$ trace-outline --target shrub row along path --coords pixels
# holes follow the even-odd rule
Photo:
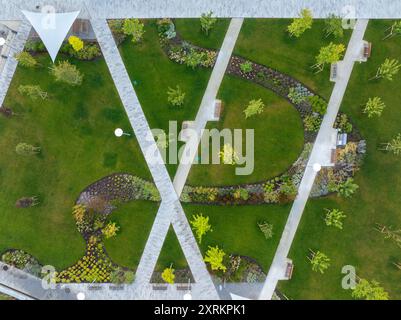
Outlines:
[[[277,284],[279,280],[283,280],[285,274],[288,254],[303,213],[304,209],[314,183],[317,173],[313,168],[314,163],[322,164],[328,152],[334,124],[345,92],[351,75],[354,64],[358,60],[363,44],[363,39],[369,20],[365,19],[361,19],[356,22],[344,59],[341,63],[341,71],[333,89],[331,97],[329,101],[326,115],[325,115],[310,156],[305,172],[298,190],[298,194],[294,202],[291,210],[277,250],[260,295],[259,299],[271,299]]]

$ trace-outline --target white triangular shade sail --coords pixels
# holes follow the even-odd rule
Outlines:
[[[53,61],[54,62],[63,42],[67,35],[72,25],[78,16],[80,12],[78,11],[66,13],[45,13],[31,12],[22,10],[22,12],[31,24],[43,42],[43,43],[47,49],[50,56]]]

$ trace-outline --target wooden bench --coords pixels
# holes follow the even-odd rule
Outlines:
[[[176,289],[182,291],[187,291],[191,290],[191,285],[177,285]]]
[[[364,58],[368,58],[371,56],[372,44],[370,42],[366,42],[364,43],[363,52],[363,56]]]
[[[167,285],[161,284],[154,284],[152,287],[153,290],[160,290],[164,291],[167,290]]]
[[[291,279],[292,277],[294,266],[292,262],[287,262],[286,270],[285,274],[285,278],[287,279]]]
[[[337,63],[334,63],[331,65],[330,78],[333,80],[337,78],[338,71],[338,67]]]
[[[109,289],[112,290],[124,290],[124,286],[109,286]]]
[[[335,164],[337,159],[337,151],[336,149],[332,149],[331,154],[331,163]]]
[[[215,99],[214,112],[214,118],[216,119],[220,119],[221,114],[223,110],[223,106],[222,101],[217,99],[216,101]]]
[[[102,290],[102,287],[97,285],[98,286],[94,285],[91,285],[93,286],[89,286],[88,289],[90,291]]]

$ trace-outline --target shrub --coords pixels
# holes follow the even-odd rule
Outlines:
[[[15,55],[15,58],[22,67],[24,67],[31,68],[37,66],[37,61],[33,58],[29,52],[23,51]]]
[[[25,95],[32,99],[32,100],[36,100],[40,97],[43,101],[44,100],[47,98],[48,94],[47,92],[43,91],[41,87],[38,85],[20,85],[18,88],[18,92],[23,95]]]
[[[326,101],[319,96],[318,95],[308,96],[308,100],[311,105],[312,111],[320,114],[323,115],[326,113],[328,105]]]
[[[32,145],[25,143],[20,143],[16,146],[16,150],[15,148],[17,154],[25,156],[35,155],[39,153],[40,153],[41,149],[40,147],[36,147]]]
[[[224,251],[218,248],[218,246],[213,247],[209,246],[209,248],[206,253],[206,258],[205,256],[204,261],[210,264],[212,270],[214,271],[221,270],[225,272],[227,268],[224,266],[223,261],[225,255],[226,255]]]
[[[122,29],[124,34],[130,36],[132,36],[132,42],[134,43],[138,43],[142,38],[145,31],[144,30],[144,24],[139,21],[141,20],[133,18],[135,19],[125,19],[123,25]]]
[[[292,23],[288,26],[287,31],[289,32],[290,36],[293,36],[297,38],[301,36],[304,32],[312,27],[313,20],[312,13],[309,9],[303,9],[300,14],[300,18],[295,18]]]
[[[329,226],[333,226],[339,229],[342,229],[343,225],[343,224],[342,220],[347,217],[346,216],[343,212],[337,209],[331,209],[333,210],[325,209],[326,213],[325,220],[326,225]]]
[[[304,126],[306,131],[313,132],[317,132],[319,129],[322,122],[322,118],[321,117],[317,115],[312,114],[307,116],[304,119]]]
[[[199,243],[201,243],[202,239],[202,237],[208,232],[213,230],[211,230],[211,226],[209,223],[209,217],[205,217],[201,214],[197,214],[199,215],[193,215],[193,219],[189,221],[195,231],[195,233],[198,239]]]
[[[172,284],[174,284],[175,276],[174,272],[176,271],[174,270],[171,265],[170,267],[163,270],[162,275],[161,275],[163,280],[167,283]]]
[[[208,13],[203,13],[200,18],[201,28],[205,33],[207,35],[209,35],[210,30],[212,29],[217,21],[217,18],[213,17],[212,18],[213,12],[211,11]]]
[[[306,101],[306,99],[308,95],[307,89],[306,89],[301,86],[297,86],[289,89],[288,97],[291,102],[297,105],[298,105]]]
[[[233,195],[235,199],[240,199],[245,201],[249,199],[249,193],[247,189],[243,188],[238,188],[240,189],[235,190]]]
[[[102,230],[103,235],[108,239],[112,237],[116,236],[117,232],[119,231],[120,227],[117,226],[115,222],[109,222]]]
[[[75,65],[70,64],[68,61],[63,61],[58,64],[53,66],[51,69],[51,74],[55,77],[56,81],[63,82],[71,85],[74,86],[80,85],[82,83],[83,77]]]
[[[366,115],[370,118],[374,116],[378,116],[380,117],[385,107],[386,107],[380,97],[375,97],[373,98],[369,98],[368,102],[365,105],[363,109],[363,113],[368,114]]]
[[[249,72],[253,71],[253,66],[251,62],[250,61],[246,61],[246,62],[240,64],[240,68],[242,72],[247,73],[251,73]]]
[[[82,40],[79,37],[75,36],[70,36],[68,39],[68,43],[72,46],[73,50],[77,52],[83,49],[84,48],[84,44]]]
[[[339,129],[343,132],[347,133],[351,133],[353,129],[353,127],[351,123],[350,123],[346,114],[339,114],[336,119],[335,126],[335,128]]]
[[[192,48],[191,48],[190,52],[185,56],[184,63],[185,65],[194,69],[199,66],[201,65],[205,58],[205,53],[203,52],[199,52]]]

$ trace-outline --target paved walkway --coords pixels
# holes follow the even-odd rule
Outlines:
[[[25,20],[23,20],[20,25],[18,29],[18,33],[16,34],[11,33],[7,39],[8,40],[2,52],[7,58],[0,57],[0,59],[6,59],[6,60],[0,73],[0,107],[3,103],[10,85],[18,63],[14,57],[15,54],[20,52],[24,49],[25,43],[28,37],[29,33],[31,29],[31,25]]]
[[[191,128],[196,134],[196,138],[191,138],[186,144],[183,154],[189,154],[190,162],[180,163],[174,179],[174,186],[178,195],[180,195],[185,184],[198,148],[201,137],[202,130],[205,128],[208,121],[212,121],[214,117],[214,103],[219,89],[228,65],[244,19],[240,18],[234,18],[231,21],[218,56],[210,78],[193,126]]]
[[[358,61],[365,31],[369,20],[358,20],[356,24],[351,38],[342,64],[343,64],[339,78],[336,82],[328,105],[328,109],[323,121],[315,142],[310,158],[300,185],[297,196],[294,202],[273,261],[269,271],[263,288],[259,298],[270,300],[279,280],[283,280],[286,268],[287,258],[305,207],[307,201],[317,174],[313,169],[313,164],[322,162],[322,158],[327,152],[327,147],[331,144],[332,130],[345,92],[350,78],[355,61]]]
[[[201,0],[123,0],[48,0],[44,1],[30,0],[0,0],[0,20],[18,20],[22,17],[19,9],[23,8],[27,10],[37,11],[36,6],[40,4],[54,5],[59,12],[80,10],[85,1],[91,10],[97,17],[102,19],[139,17],[144,18],[178,18],[199,17],[202,13],[213,11],[216,16],[232,18],[232,17],[281,18],[297,17],[301,8],[311,8],[315,18],[325,18],[332,13],[341,16],[347,15],[346,7],[350,6],[354,7],[356,18],[380,18],[397,19],[401,18],[401,2],[394,0],[279,0]],[[87,14],[82,13],[80,18],[88,18]]]
[[[152,135],[144,114],[114,40],[106,20],[102,19],[90,19],[94,30],[113,79],[139,144],[147,162],[154,181],[160,193],[162,201],[154,223],[138,268],[134,285],[142,295],[148,296],[146,289],[154,269],[170,224],[172,223],[185,256],[196,282],[200,287],[198,299],[218,299],[218,296],[199,249],[167,171],[164,165],[159,151],[153,138],[149,139]],[[151,155],[148,150],[155,150]]]

